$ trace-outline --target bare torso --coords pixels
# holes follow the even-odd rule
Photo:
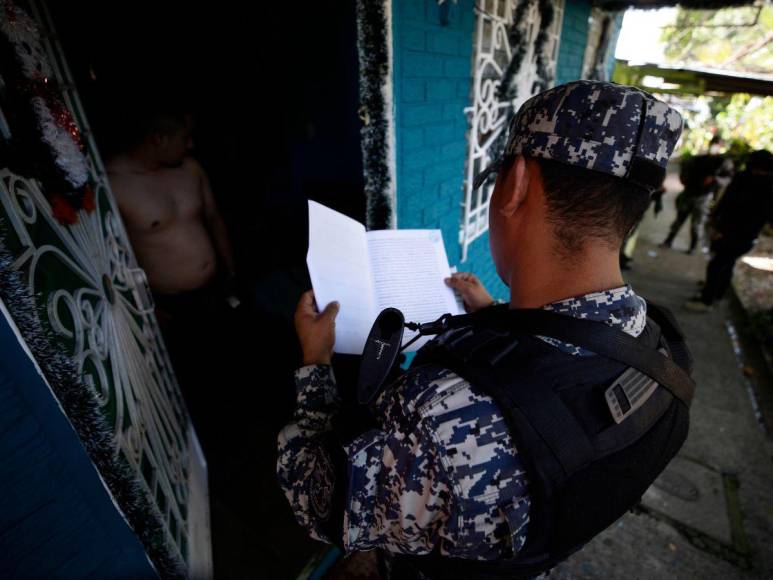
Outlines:
[[[179,167],[144,170],[129,157],[117,157],[108,164],[108,171],[111,187],[116,198],[139,264],[146,271],[152,291],[163,294],[171,294],[202,287],[216,275],[217,257],[213,242],[205,224],[202,170],[194,160],[186,158]]]

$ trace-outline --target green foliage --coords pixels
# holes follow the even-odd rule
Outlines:
[[[749,72],[770,73],[773,68],[773,6],[768,2],[760,12],[758,22],[753,26],[746,25],[754,21],[758,8],[753,6],[712,10],[691,10],[682,8],[678,8],[675,25],[664,28],[660,39],[665,43],[665,55],[668,62],[677,63],[703,64],[711,67]]]
[[[770,73],[773,68],[773,6],[768,3],[760,11],[757,25],[744,26],[754,21],[758,8],[753,6],[715,10],[700,10],[678,9],[675,25],[663,29],[662,38],[666,45],[664,51],[668,62],[696,64],[717,68],[750,72]],[[729,154],[740,162],[750,150],[763,148],[773,151],[773,98],[736,94],[728,97],[713,97],[697,96],[695,106],[685,113],[687,129],[682,141],[682,152],[688,154],[704,153],[714,133],[725,141]]]
[[[745,141],[754,149],[767,149],[773,151],[773,97],[752,97],[747,94],[734,94],[725,108],[717,114],[715,118],[719,134],[727,141],[734,140]]]
[[[735,160],[740,161],[750,150],[763,149],[773,151],[773,97],[762,97],[739,93],[728,97],[696,97],[690,110],[682,110],[686,124],[682,142],[682,154],[698,154],[706,151],[713,135],[717,134],[724,140],[727,151]]]
[[[758,22],[753,26],[748,26],[757,16],[758,8],[753,6],[708,10],[694,10],[678,8],[674,25],[663,29],[661,39],[665,44],[664,53],[669,63],[757,73],[770,73],[773,69],[773,5],[767,3],[759,13]],[[682,141],[682,154],[691,155],[705,152],[712,137],[716,134],[723,138],[727,150],[736,161],[741,161],[751,149],[773,149],[773,98],[736,94],[723,97],[698,95],[687,109],[682,109],[687,126]]]

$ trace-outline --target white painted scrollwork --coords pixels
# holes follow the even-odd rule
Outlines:
[[[184,466],[187,462],[187,416],[151,310],[147,308],[148,300],[142,298],[145,288],[137,284],[137,269],[127,242],[102,183],[96,197],[97,209],[91,213],[79,212],[79,222],[68,227],[59,224],[35,181],[24,179],[4,168],[0,173],[0,201],[3,215],[10,223],[23,249],[14,264],[25,275],[31,293],[44,295],[49,326],[70,346],[71,354],[86,383],[93,391],[113,426],[117,453],[122,454],[137,473],[169,524],[179,532],[172,539],[177,546],[181,535],[186,533],[188,493]],[[62,287],[55,287],[55,278],[62,278]]]
[[[500,99],[499,91],[503,75],[513,57],[513,49],[508,40],[517,0],[482,0],[476,7],[477,16],[475,33],[472,102],[465,110],[469,121],[467,163],[464,188],[463,219],[460,231],[460,242],[462,246],[462,261],[466,261],[469,245],[488,230],[488,217],[489,199],[493,190],[493,183],[484,184],[477,190],[473,190],[472,185],[475,177],[492,161],[493,147],[506,127],[509,114],[535,93],[536,67],[535,41],[539,30],[540,17],[536,1],[531,1],[523,16],[523,22],[519,23],[520,33],[525,36],[524,53],[519,67],[513,76],[511,83],[516,87],[514,99]],[[542,51],[548,75],[554,77],[563,12],[563,0],[554,0],[554,15]]]

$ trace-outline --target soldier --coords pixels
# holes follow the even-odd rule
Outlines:
[[[760,232],[766,224],[773,222],[773,154],[765,150],[759,150],[751,153],[748,157],[745,170],[735,176],[715,208],[710,221],[713,256],[707,267],[705,284],[700,295],[684,304],[686,309],[695,312],[706,312],[711,310],[713,303],[723,297],[731,283],[735,262],[743,255],[752,249]]]
[[[279,434],[278,478],[297,518],[314,538],[340,545],[346,552],[379,549],[390,578],[449,578],[529,577],[551,568],[632,507],[686,439],[688,389],[671,388],[672,378],[656,372],[663,388],[621,362],[608,344],[636,344],[640,354],[654,355],[657,345],[688,369],[689,359],[677,329],[653,308],[622,281],[618,260],[619,246],[649,204],[649,193],[659,186],[683,123],[677,112],[639,89],[595,81],[578,81],[547,90],[526,102],[511,122],[505,154],[476,180],[476,186],[499,171],[490,206],[490,247],[498,274],[511,290],[509,305],[496,305],[475,276],[463,272],[446,281],[464,297],[470,326],[444,332],[419,351],[409,370],[382,390],[370,406],[377,425],[353,438],[340,436],[341,400],[331,364],[337,302],[318,311],[311,290],[301,297],[294,320],[303,352],[303,366],[296,371],[297,407],[289,424]],[[636,400],[626,378],[632,371],[645,398]],[[552,329],[525,325],[533,317],[555,321]],[[680,380],[687,376],[663,355],[657,356]]]
[[[690,218],[690,242],[687,253],[692,254],[703,236],[704,224],[709,207],[715,196],[726,183],[733,170],[732,160],[718,153],[722,141],[715,135],[710,146],[709,153],[692,157],[681,162],[680,179],[684,187],[675,200],[677,215],[669,229],[669,233],[661,246],[665,248],[670,248],[683,224]]]

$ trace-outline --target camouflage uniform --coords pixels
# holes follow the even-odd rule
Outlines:
[[[411,369],[377,398],[372,409],[382,427],[362,434],[345,446],[347,481],[335,481],[332,459],[337,452],[327,435],[341,406],[332,368],[325,365],[309,365],[296,370],[297,406],[293,419],[279,434],[278,479],[299,522],[318,540],[342,542],[347,552],[377,548],[408,554],[426,554],[437,548],[441,554],[472,559],[491,560],[510,556],[524,545],[528,530],[530,500],[526,475],[501,413],[492,399],[447,369],[430,366]],[[551,303],[543,308],[578,318],[602,321],[637,337],[646,324],[646,303],[627,286]],[[332,494],[335,486],[345,486],[345,510],[340,538],[330,538],[324,529],[333,505]],[[545,341],[574,356],[596,356],[586,350],[545,337]]]
[[[514,555],[524,546],[528,533],[530,509],[529,482],[500,410],[491,398],[449,370],[430,365],[416,366],[382,392],[371,408],[381,427],[364,433],[342,446],[329,436],[341,403],[330,366],[305,366],[296,371],[298,405],[292,420],[279,435],[278,478],[298,520],[316,538],[342,544],[347,551],[381,548],[393,553],[446,555],[479,560],[495,560]],[[677,112],[640,89],[595,81],[578,81],[552,88],[528,100],[510,122],[508,142],[501,157],[484,170],[475,181],[475,187],[517,155],[548,159],[619,177],[651,191],[661,186],[669,157],[681,133],[682,119]],[[551,303],[544,308],[570,316],[602,321],[637,337],[646,325],[646,303],[627,286]],[[577,357],[597,356],[583,348],[542,337],[547,343]],[[341,510],[344,516],[330,524]]]
[[[518,155],[550,159],[624,178],[652,191],[661,185],[665,167],[682,130],[682,119],[678,112],[649,94],[634,87],[591,81],[576,81],[550,89],[527,100],[510,122],[508,144],[501,158],[496,160],[476,177],[474,185],[478,187],[507,161]],[[663,169],[662,175],[653,177],[639,172],[642,163]]]

